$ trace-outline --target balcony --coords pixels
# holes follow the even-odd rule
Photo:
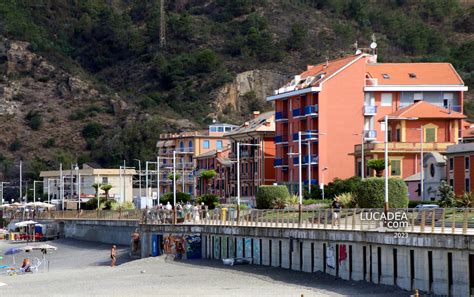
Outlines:
[[[305,133],[309,133],[307,134],[302,134],[301,136],[301,140],[318,140],[318,130],[306,130],[302,132]],[[293,138],[292,136],[293,141],[299,142],[298,141],[298,133],[293,133]],[[309,134],[312,133],[314,134]]]
[[[316,179],[311,179],[311,185],[318,185],[318,183]],[[308,185],[309,180],[308,182],[308,180],[304,180],[304,185]]]
[[[277,135],[279,136],[275,136],[274,139],[275,144],[281,144],[288,143],[288,136],[286,135]]]
[[[367,116],[372,116],[376,114],[377,112],[377,106],[369,105],[365,105],[364,108],[364,115]]]
[[[286,159],[275,159],[274,162],[274,166],[277,167],[283,167],[288,166],[288,160]]]
[[[421,150],[420,142],[389,142],[387,145],[389,153],[403,153],[405,152],[410,153],[415,153],[419,154]],[[450,142],[439,142],[437,143],[423,143],[423,147],[424,151],[430,151],[445,152],[448,146],[456,143]],[[374,142],[372,143],[366,143],[364,148],[366,154],[373,153],[384,153],[384,142]],[[361,144],[355,146],[355,153],[361,153]]]
[[[372,141],[376,140],[377,136],[377,131],[375,130],[365,130],[364,133],[364,139],[367,141]]]
[[[319,159],[317,155],[313,155],[309,156],[305,155],[302,159],[302,164],[303,166],[308,164],[308,160],[310,160],[310,164],[313,165],[317,165]],[[293,157],[293,162],[294,166],[299,166],[299,156],[295,157]]]
[[[300,111],[299,107],[298,109],[293,109],[292,114],[293,118],[294,118],[302,116],[300,112]]]
[[[276,112],[275,115],[275,121],[287,121],[288,119],[288,115],[286,111],[282,112]]]
[[[304,109],[305,115],[308,116],[317,116],[318,114],[318,105],[309,105],[311,106],[306,106]]]

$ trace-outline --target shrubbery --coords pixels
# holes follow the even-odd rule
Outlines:
[[[217,206],[219,205],[220,201],[219,197],[215,195],[211,194],[204,194],[198,198],[198,203],[203,203],[208,206],[209,209],[213,209]]]
[[[367,178],[361,181],[360,182],[356,192],[356,200],[359,207],[364,208],[383,208],[384,204],[384,191],[385,187],[383,178]],[[406,208],[408,205],[408,190],[404,181],[399,178],[389,178],[388,182],[389,196],[389,208]]]
[[[356,202],[355,195],[351,192],[347,192],[349,193],[343,193],[337,196],[336,197],[342,206],[342,207],[347,208],[353,208],[356,206]]]
[[[159,203],[161,203],[164,205],[166,205],[169,201],[171,205],[173,205],[174,199],[173,192],[168,192],[170,193],[166,193],[160,196],[160,200]],[[176,195],[176,202],[179,202],[186,203],[189,201],[191,201],[191,195],[187,193],[179,192],[177,192]]]
[[[279,209],[282,205],[286,204],[290,197],[287,187],[283,185],[272,186],[268,186],[260,186],[257,192],[256,197],[256,207],[260,209],[269,209],[278,207]]]

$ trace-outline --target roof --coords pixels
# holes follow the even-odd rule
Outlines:
[[[201,154],[196,157],[196,158],[201,159],[199,158],[204,158],[209,157],[216,156],[217,152],[217,150],[215,149],[213,150],[211,150],[207,152]]]
[[[274,111],[270,111],[261,114],[247,122],[241,125],[230,132],[225,134],[227,136],[231,136],[240,134],[244,133],[259,132],[275,132],[275,120]],[[269,125],[265,125],[268,121]]]
[[[458,144],[449,146],[447,147],[446,154],[454,154],[461,153],[459,154],[470,152],[474,152],[474,143],[461,143],[463,144]]]
[[[450,63],[372,63],[374,64],[369,63],[366,68],[368,75],[372,78],[377,78],[377,85],[464,85],[464,83],[454,68]],[[416,74],[412,78],[410,74]],[[384,74],[388,75],[386,80]]]
[[[436,105],[429,103],[425,101],[420,101],[400,109],[388,115],[388,117],[393,119],[400,118],[424,118],[447,119],[463,119],[467,117],[460,113],[440,107]],[[385,118],[382,118],[378,121],[383,121]]]
[[[424,154],[424,161],[422,162],[427,162],[430,158],[434,158],[435,162],[438,164],[445,164],[446,162],[445,157],[441,154],[438,152],[433,151]]]
[[[224,157],[220,157],[216,159],[218,160],[217,161],[223,165],[226,166],[230,166],[234,163],[233,162],[230,158]]]
[[[407,178],[404,179],[405,182],[418,181],[422,180],[421,179],[421,176],[419,172],[415,174],[407,177]]]

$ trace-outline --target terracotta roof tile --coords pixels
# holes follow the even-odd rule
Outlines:
[[[464,85],[464,83],[450,63],[376,63],[374,64],[367,64],[367,73],[372,78],[376,78],[378,85]],[[416,77],[410,77],[410,73],[414,73]],[[389,79],[384,79],[384,74],[388,75]]]
[[[388,115],[391,118],[425,118],[448,119],[463,119],[467,117],[460,113],[440,107],[424,101],[420,101],[406,107],[400,109]],[[383,121],[383,117],[382,119],[379,121]]]

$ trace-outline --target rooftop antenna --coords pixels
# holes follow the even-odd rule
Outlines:
[[[328,67],[329,61],[329,57],[326,56],[326,61],[324,67]]]
[[[165,16],[164,3],[165,0],[160,0],[160,47],[165,47],[166,45],[166,40],[165,36],[166,24]]]

